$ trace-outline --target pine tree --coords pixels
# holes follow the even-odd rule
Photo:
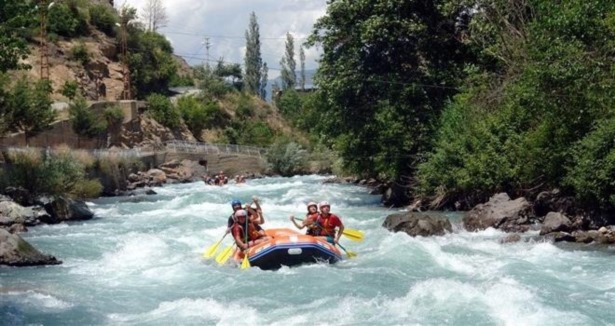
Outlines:
[[[245,89],[248,92],[259,96],[261,92],[261,70],[263,66],[261,54],[260,43],[259,24],[258,26],[257,18],[254,12],[251,12],[250,18],[249,27],[245,34],[246,40],[245,71],[244,77]]]
[[[305,54],[303,46],[300,46],[300,54],[299,52],[300,58],[300,77],[301,77],[300,81],[300,85],[302,90],[305,91],[305,84],[306,80],[305,69]]]
[[[266,88],[268,81],[268,67],[266,63],[263,63],[261,74],[260,91],[260,96],[264,101],[266,98]]]
[[[282,82],[282,90],[290,89],[294,88],[296,84],[297,80],[296,73],[296,62],[294,56],[294,40],[293,36],[289,33],[287,33],[285,52],[284,57],[280,60],[280,65],[282,68],[281,74]]]

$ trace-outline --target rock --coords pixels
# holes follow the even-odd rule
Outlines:
[[[392,182],[389,188],[386,190],[382,196],[382,201],[384,206],[389,207],[401,207],[408,204],[410,200],[407,187],[403,186],[398,182]]]
[[[151,169],[145,173],[149,181],[150,185],[161,185],[166,182],[167,178],[165,172],[159,169]]]
[[[4,225],[9,226],[16,223],[21,223],[21,224],[25,223],[26,217],[26,211],[24,207],[14,202],[10,201],[2,201],[0,204],[0,225]]]
[[[500,240],[499,242],[503,244],[505,243],[509,243],[518,242],[521,240],[521,236],[519,234],[515,233],[516,234],[511,234],[501,239]]]
[[[569,242],[573,242],[577,239],[572,234],[565,232],[552,232],[554,233],[550,233],[545,237],[553,239],[554,242],[564,242],[562,241]]]
[[[465,213],[462,220],[465,228],[469,231],[483,230],[490,227],[500,229],[506,232],[526,232],[529,228],[529,224],[534,222],[535,218],[532,207],[525,198],[521,197],[511,201],[509,197],[506,193],[501,193],[493,196],[487,203],[479,204],[469,211]]]
[[[21,187],[15,187],[9,186],[11,187],[6,187],[5,192],[5,194],[11,198],[16,202],[23,206],[30,206],[34,204],[34,200],[31,196],[28,190],[25,189]]]
[[[9,233],[8,230],[0,229],[0,264],[12,266],[29,266],[38,265],[61,264],[61,261],[57,260],[55,257],[43,254],[36,249],[24,240],[18,235]]]
[[[157,194],[154,190],[150,189],[149,189],[144,193],[147,195],[155,195]]]
[[[86,203],[80,200],[73,200],[60,197],[49,204],[45,205],[45,209],[49,215],[49,217],[45,219],[41,219],[42,222],[53,224],[60,223],[65,221],[88,220],[92,218],[94,214],[89,208]]]
[[[562,196],[562,195],[559,189],[552,189],[554,190],[540,192],[537,196],[534,202],[534,211],[537,216],[544,216],[550,212],[561,212],[569,216],[571,216],[575,214],[576,203],[573,197],[567,196]]]
[[[382,226],[393,232],[398,232],[402,231],[405,232],[411,236],[421,236],[444,235],[447,231],[452,233],[452,225],[448,219],[420,213],[408,212],[404,213],[400,213],[387,216]]]
[[[553,232],[557,232],[561,231],[563,232],[567,232],[571,231],[571,222],[569,218],[563,214],[554,212],[549,212],[545,218],[539,234],[544,235]]]
[[[23,224],[14,224],[10,226],[8,230],[11,234],[15,234],[24,233],[28,231],[25,225]]]

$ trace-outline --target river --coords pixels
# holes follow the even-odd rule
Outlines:
[[[403,233],[392,233],[381,227],[384,218],[395,211],[378,206],[379,197],[370,195],[365,188],[350,185],[322,184],[323,176],[250,179],[246,184],[217,187],[197,183],[170,185],[155,189],[157,196],[102,198],[89,203],[96,215],[93,220],[66,224],[37,226],[21,236],[42,251],[63,261],[63,265],[26,268],[0,267],[0,324],[5,325],[615,325],[615,248],[580,245],[560,245],[534,240],[536,233],[524,234],[521,242],[504,244],[498,242],[505,234],[493,229],[472,233],[460,229],[460,213],[447,214],[454,225],[454,232],[444,236],[414,239]],[[342,237],[342,244],[359,256],[333,265],[319,264],[269,271],[254,268],[242,270],[230,264],[222,267],[202,257],[203,251],[223,236],[232,198],[248,201],[254,194],[261,199],[266,221],[264,227],[292,227],[288,215],[303,216],[307,201],[329,200],[332,212],[342,217],[347,227],[365,231],[365,241],[360,243]],[[231,244],[228,236],[223,245]]]

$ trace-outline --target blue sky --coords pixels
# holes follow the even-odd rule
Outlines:
[[[303,43],[312,30],[313,25],[317,19],[326,13],[326,0],[163,0],[169,20],[168,26],[158,30],[172,42],[176,54],[181,55],[192,65],[204,63],[207,57],[204,41],[208,36],[210,44],[209,56],[210,60],[216,60],[223,56],[225,61],[242,64],[245,51],[245,32],[248,26],[250,12],[255,11],[260,27],[262,59],[269,65],[269,79],[279,76],[279,62],[284,53],[285,36],[288,31],[295,37],[296,45]],[[316,61],[322,51],[317,48],[306,49],[306,69],[315,69],[317,65]],[[147,0],[126,0],[125,3],[134,7],[141,11]],[[117,7],[125,2],[115,0]],[[299,63],[297,47],[297,62]]]

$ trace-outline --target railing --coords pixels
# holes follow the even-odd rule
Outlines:
[[[212,144],[196,142],[179,141],[175,140],[173,141],[169,141],[165,143],[167,150],[178,152],[189,153],[218,154],[240,154],[260,157],[266,154],[267,150],[266,148],[252,146],[248,146],[229,144]]]

